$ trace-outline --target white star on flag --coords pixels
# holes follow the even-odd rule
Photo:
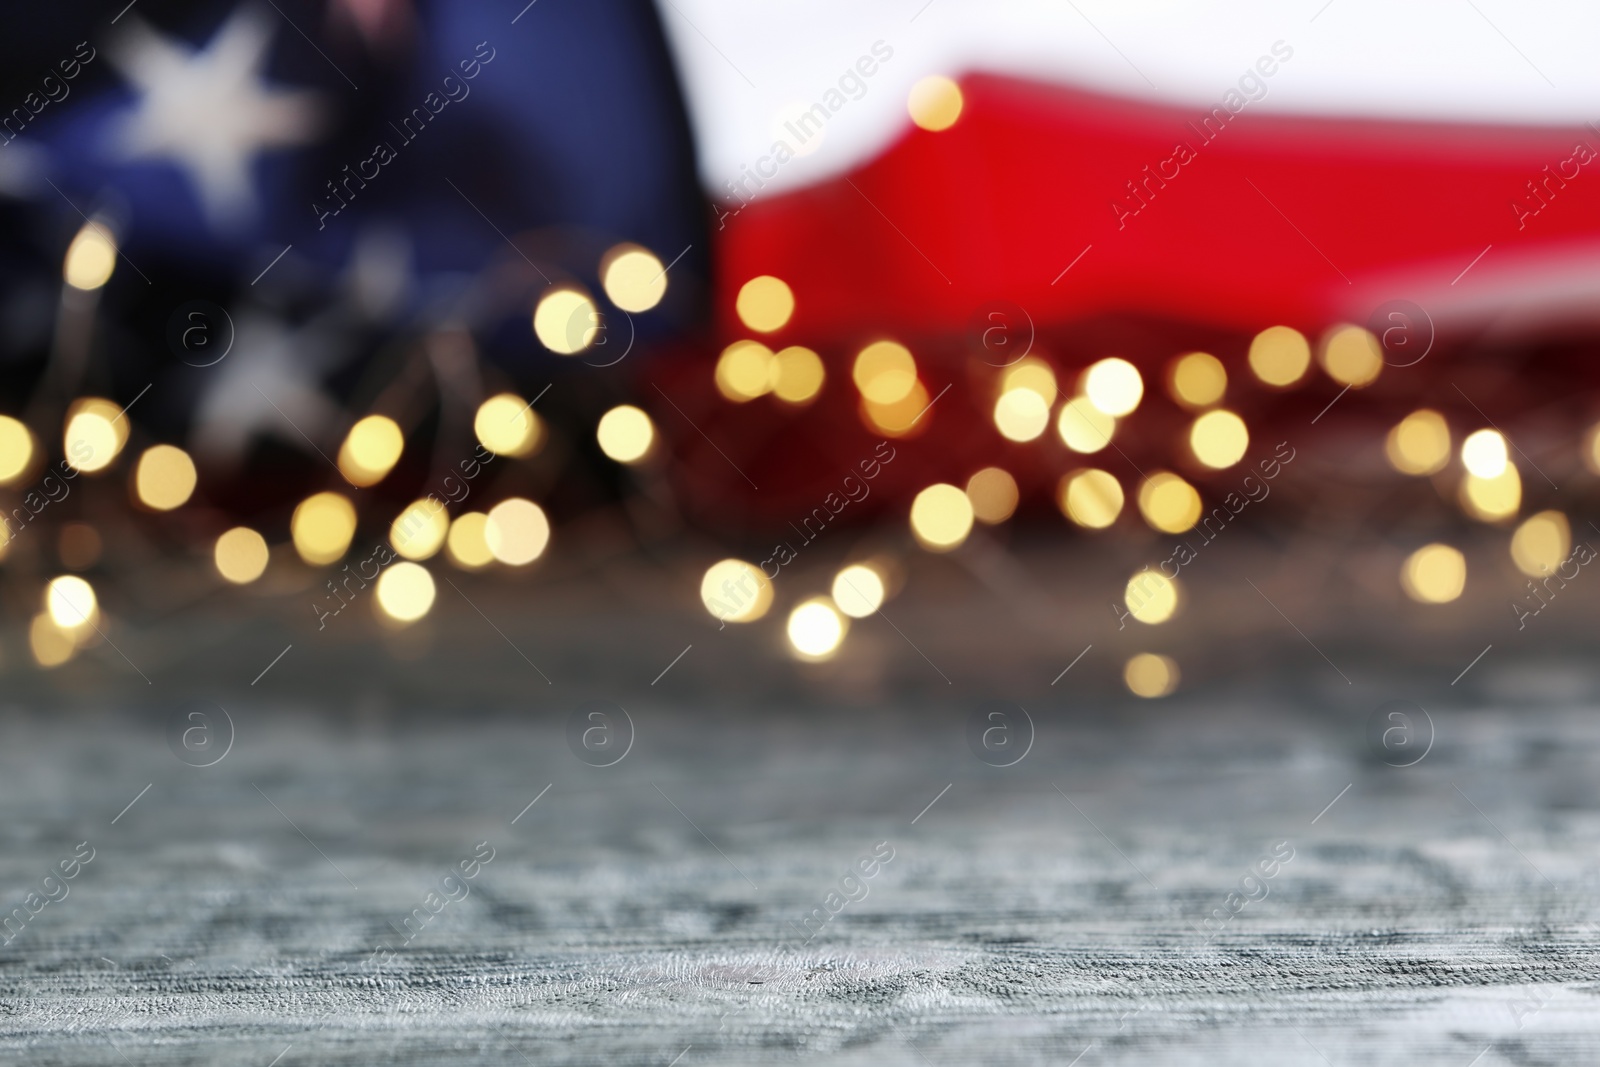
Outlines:
[[[202,51],[197,51],[136,21],[110,57],[117,69],[139,92],[139,101],[114,134],[113,150],[123,159],[164,159],[181,168],[192,185],[209,222],[217,229],[231,229],[249,220],[257,208],[249,169],[256,157],[268,149],[308,143],[320,125],[315,93],[270,88],[259,76],[272,34],[259,13],[243,8],[228,19]]]

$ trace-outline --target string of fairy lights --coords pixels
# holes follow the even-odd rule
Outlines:
[[[998,436],[1021,449],[1055,434],[1067,454],[1052,501],[1066,521],[1089,537],[1132,515],[1160,534],[1183,535],[1205,520],[1200,489],[1174,470],[1143,471],[1132,485],[1095,461],[1127,428],[1146,398],[1146,376],[1130,361],[1111,355],[1070,372],[1041,353],[986,372],[994,401],[987,413]],[[1376,382],[1386,363],[1376,337],[1360,326],[1339,323],[1314,343],[1295,328],[1276,324],[1260,331],[1249,344],[1243,383],[1210,352],[1179,352],[1167,363],[1161,385],[1189,421],[1171,464],[1219,472],[1240,467],[1251,447],[1250,427],[1225,401],[1249,382],[1270,393],[1294,389],[1309,381],[1315,365],[1336,385],[1357,390]],[[385,626],[406,627],[426,617],[435,605],[438,562],[466,571],[528,567],[548,552],[553,527],[540,503],[516,495],[458,514],[431,493],[401,508],[388,525],[389,560],[374,577],[373,609]],[[761,274],[740,286],[733,310],[749,335],[732,340],[713,363],[710,384],[727,403],[748,404],[767,396],[797,411],[813,403],[831,382],[827,362],[813,349],[795,343],[775,350],[765,342],[795,321],[797,295],[778,277]],[[1522,483],[1504,436],[1492,426],[1472,430],[1457,444],[1445,415],[1424,408],[1406,415],[1387,434],[1384,454],[1399,475],[1435,479],[1459,460],[1455,492],[1463,514],[1484,524],[1509,525],[1522,511]],[[905,584],[905,569],[889,554],[847,561],[825,590],[804,595],[788,610],[782,632],[793,657],[806,663],[830,660],[844,647],[852,621],[873,615]],[[848,362],[857,418],[870,432],[892,440],[926,433],[933,400],[916,357],[903,342],[882,337],[860,348]],[[1005,524],[1022,502],[1018,480],[1002,466],[983,466],[958,485],[941,482],[921,487],[906,505],[909,533],[924,552],[946,554],[962,547],[977,524]],[[42,668],[63,665],[98,635],[101,605],[88,578],[70,572],[49,578],[29,627],[29,650]],[[105,397],[80,396],[67,405],[59,430],[63,459],[47,478],[104,477],[117,468],[130,438],[130,416]],[[325,584],[338,597],[361,516],[351,494],[335,489],[312,493],[295,506],[287,528],[293,553],[305,567],[340,568]],[[579,284],[563,281],[544,290],[532,309],[532,333],[550,353],[574,357],[604,344],[605,315],[598,300]],[[756,563],[730,557],[710,564],[700,582],[701,604],[720,623],[753,624],[768,616],[777,601],[775,584]],[[526,459],[540,453],[549,431],[526,397],[501,391],[477,403],[471,425],[486,458]],[[174,512],[190,502],[200,481],[194,459],[180,447],[162,443],[145,447],[129,466],[130,499],[150,513]],[[407,447],[406,433],[394,418],[373,412],[353,421],[334,460],[343,479],[357,489],[379,485],[393,472]],[[599,278],[610,306],[633,315],[656,308],[668,290],[668,267],[648,248],[625,242],[600,258]],[[1420,604],[1447,604],[1463,595],[1467,577],[1466,556],[1451,544],[1429,543],[1407,556],[1397,577],[1404,594]],[[1572,551],[1571,524],[1562,512],[1547,509],[1521,520],[1508,538],[1512,563],[1532,580],[1547,579]],[[215,536],[210,557],[217,580],[237,587],[256,583],[284,553],[251,526],[234,526]],[[90,221],[74,236],[63,260],[66,294],[92,295],[108,283],[117,265],[116,239],[107,225]],[[659,450],[657,429],[644,407],[622,403],[600,415],[593,432],[602,454],[620,465],[642,464]],[[1122,597],[1129,615],[1143,626],[1160,627],[1177,615],[1185,597],[1179,578],[1147,567],[1129,578]],[[39,432],[12,416],[0,416],[0,487],[32,487],[47,466]],[[1176,691],[1181,669],[1170,656],[1142,651],[1125,662],[1124,681],[1132,694],[1153,699]],[[958,86],[942,78],[912,92],[911,117],[926,130],[947,129],[962,109]],[[84,570],[98,554],[99,533],[86,523],[60,524],[58,556],[69,570]],[[1600,426],[1582,444],[1584,462],[1600,474]],[[0,556],[10,547],[11,525],[0,523]]]

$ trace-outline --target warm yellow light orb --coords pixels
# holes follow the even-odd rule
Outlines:
[[[1058,393],[1058,385],[1054,371],[1049,364],[1035,357],[1027,357],[1005,369],[1001,377],[1000,394],[1016,389],[1026,389],[1037,393],[1047,406],[1053,405]]]
[[[853,618],[863,618],[871,615],[879,609],[885,600],[886,590],[883,579],[875,569],[863,564],[852,564],[840,570],[835,576],[831,589],[832,599],[840,611]]]
[[[1082,391],[1095,408],[1107,415],[1118,417],[1130,414],[1140,403],[1144,389],[1142,378],[1136,367],[1126,360],[1116,357],[1099,360],[1089,367],[1083,376]]]
[[[54,624],[69,634],[92,628],[98,619],[98,608],[96,595],[91,585],[83,578],[73,575],[63,575],[52,579],[48,584],[45,596],[45,607]]]
[[[766,345],[750,340],[738,340],[727,346],[719,358],[714,371],[714,381],[720,393],[727,399],[741,403],[762,396],[772,389],[774,373],[773,365],[774,355]]]
[[[1193,409],[1206,408],[1221,401],[1226,391],[1227,375],[1223,364],[1216,357],[1204,352],[1193,352],[1178,357],[1169,366],[1167,380],[1169,395],[1180,405]]]
[[[1168,578],[1158,570],[1144,570],[1131,577],[1125,587],[1124,600],[1129,613],[1140,622],[1153,625],[1163,623],[1172,617],[1179,605],[1179,590],[1176,580]]]
[[[115,239],[108,228],[99,223],[90,221],[81,228],[70,245],[64,261],[63,272],[64,280],[73,288],[86,291],[100,288],[108,282],[114,271],[117,254]]]
[[[1124,681],[1131,693],[1142,698],[1151,699],[1165,697],[1175,690],[1179,681],[1179,670],[1175,661],[1168,657],[1150,653],[1139,653],[1129,659],[1124,667]]]
[[[1460,488],[1461,501],[1464,508],[1473,517],[1485,522],[1498,523],[1514,518],[1521,506],[1521,481],[1516,467],[1508,462],[1499,476],[1492,478],[1482,478],[1469,473],[1463,478]]]
[[[1111,525],[1119,516],[1125,501],[1124,493],[1118,480],[1106,471],[1091,468],[1078,470],[1063,476],[1058,487],[1058,505],[1065,516],[1076,525],[1091,529],[1102,529]]]
[[[896,438],[922,433],[932,421],[932,414],[929,410],[931,399],[920,381],[915,381],[910,391],[901,399],[887,404],[879,404],[865,398],[861,402],[861,414],[867,425],[884,436]]]
[[[427,569],[414,562],[404,561],[390,564],[377,579],[375,602],[381,615],[400,623],[410,623],[419,620],[429,612],[436,598],[435,582]]]
[[[446,542],[446,553],[452,562],[465,570],[477,570],[487,566],[495,560],[486,538],[488,516],[481,512],[468,512],[459,516],[451,522]]]
[[[1015,479],[1006,471],[997,467],[986,467],[969,477],[965,490],[977,520],[991,525],[1003,522],[1011,517],[1019,502],[1019,490]]]
[[[1548,510],[1531,516],[1518,527],[1511,538],[1510,553],[1514,563],[1521,572],[1531,577],[1542,578],[1556,572],[1559,565],[1566,560],[1571,548],[1570,524],[1562,511]]]
[[[102,470],[111,464],[126,443],[129,430],[128,421],[117,404],[103,398],[87,397],[75,401],[68,407],[63,443],[66,462],[79,471],[90,473]]]
[[[1116,424],[1115,419],[1096,408],[1086,397],[1075,397],[1063,405],[1057,418],[1057,431],[1063,442],[1068,448],[1076,452],[1087,454],[1099,451],[1110,443]]]
[[[946,483],[937,483],[918,492],[911,509],[910,521],[913,532],[923,547],[933,551],[949,551],[961,545],[967,538],[973,525],[974,515],[970,500],[962,490]]]
[[[1044,433],[1050,423],[1050,413],[1048,404],[1038,393],[1026,388],[1018,388],[1006,392],[997,400],[993,412],[994,423],[1001,435],[1012,441],[1021,443],[1035,440]]]
[[[863,398],[873,404],[888,405],[904,399],[918,383],[917,370],[914,358],[908,349],[894,341],[880,341],[868,345],[859,352],[853,364],[852,378]]]
[[[268,545],[260,533],[250,528],[241,526],[230,529],[219,536],[214,546],[214,564],[219,574],[230,583],[244,585],[257,580],[264,572],[270,557]]]
[[[29,630],[29,642],[30,650],[37,664],[47,669],[58,666],[68,661],[75,652],[77,643],[73,635],[58,626],[47,612],[42,612],[32,618]]]
[[[342,474],[353,486],[364,487],[376,484],[389,474],[402,455],[404,444],[404,437],[397,423],[391,418],[381,415],[369,415],[357,421],[347,435],[338,454],[337,463]]]
[[[521,566],[532,562],[542,555],[550,540],[550,526],[544,511],[537,504],[522,498],[513,497],[499,503],[488,512],[484,536],[491,554],[499,562],[514,566]]]
[[[1407,416],[1391,429],[1386,439],[1385,451],[1390,464],[1400,473],[1412,475],[1429,475],[1443,469],[1448,463],[1451,453],[1451,440],[1449,428],[1443,416],[1431,409],[1421,409]]]
[[[147,507],[161,511],[176,509],[188,501],[197,485],[197,472],[193,461],[185,451],[174,446],[162,444],[153,446],[140,455],[135,474],[135,490],[138,500]]]
[[[908,96],[907,110],[915,125],[930,132],[938,132],[949,128],[958,120],[965,102],[959,86],[950,78],[940,75],[932,75],[915,82]]]
[[[823,362],[813,350],[799,346],[790,346],[779,351],[769,365],[772,392],[780,399],[789,403],[800,404],[808,402],[818,394],[825,380],[825,370]]]
[[[1462,594],[1466,578],[1466,564],[1463,554],[1451,546],[1435,543],[1421,547],[1409,556],[1402,567],[1401,576],[1402,587],[1410,598],[1421,603],[1439,604],[1454,601]]]
[[[608,251],[602,259],[600,273],[604,290],[614,305],[629,313],[642,313],[656,306],[662,300],[667,288],[667,277],[665,268],[661,261],[647,249],[633,244],[619,244]]]
[[[1319,360],[1327,374],[1340,384],[1356,388],[1367,386],[1378,377],[1383,367],[1382,351],[1375,336],[1363,327],[1345,324],[1333,328],[1325,335]]]
[[[1218,409],[1201,414],[1191,426],[1189,437],[1190,446],[1196,458],[1207,467],[1222,469],[1232,466],[1242,460],[1249,443],[1248,430],[1242,418],[1230,411]]]
[[[1202,505],[1198,492],[1182,478],[1169,472],[1158,471],[1144,480],[1139,489],[1138,502],[1141,514],[1149,525],[1161,532],[1177,534],[1189,530],[1200,520]]]
[[[425,497],[411,503],[395,519],[390,527],[389,540],[396,553],[406,559],[419,561],[431,558],[443,547],[450,528],[450,517],[444,504],[435,498]]]
[[[1462,443],[1461,452],[1462,463],[1470,473],[1480,478],[1492,479],[1501,475],[1508,463],[1508,452],[1505,438],[1498,431],[1491,429],[1481,429],[1469,435]]]
[[[541,297],[536,306],[533,319],[534,332],[538,340],[549,350],[559,355],[573,355],[591,346],[600,332],[602,324],[601,317],[591,297],[583,289],[570,285],[562,285],[547,290]]]
[[[307,564],[323,565],[338,561],[347,551],[356,528],[356,510],[344,495],[332,492],[320,492],[302,501],[296,508],[291,518],[291,536],[297,552]]]
[[[1255,336],[1249,348],[1248,361],[1253,373],[1266,385],[1282,388],[1295,384],[1303,378],[1310,364],[1311,352],[1309,343],[1303,334],[1293,328],[1279,325],[1267,328]]]
[[[738,559],[724,559],[710,566],[703,575],[700,591],[703,604],[712,616],[725,622],[746,623],[755,621],[766,614],[774,599],[774,588],[759,567]]]
[[[610,458],[620,463],[631,464],[642,460],[650,450],[655,434],[652,422],[644,411],[632,405],[621,405],[610,410],[603,415],[597,426],[597,440],[603,452]]]
[[[32,434],[22,422],[9,416],[0,416],[0,485],[9,485],[18,480],[28,469],[32,461],[35,447]]]
[[[520,457],[529,455],[536,451],[542,443],[544,434],[542,422],[526,401],[514,393],[501,393],[487,399],[478,408],[474,418],[474,433],[485,449],[499,456]]]
[[[789,615],[786,630],[788,639],[796,655],[803,660],[818,661],[831,658],[840,646],[848,628],[848,621],[826,597],[815,597],[800,604]]]
[[[736,312],[741,322],[748,328],[761,333],[776,332],[788,323],[795,309],[795,298],[789,286],[780,279],[769,275],[762,275],[751,279],[742,286],[736,298]]]

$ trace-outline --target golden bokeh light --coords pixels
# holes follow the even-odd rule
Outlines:
[[[913,356],[907,348],[893,341],[880,341],[868,345],[859,352],[853,364],[852,378],[863,398],[870,403],[878,405],[889,405],[906,398],[918,384],[917,368]]]
[[[1482,478],[1469,473],[1463,478],[1460,489],[1461,504],[1468,514],[1481,521],[1496,523],[1507,521],[1517,515],[1521,502],[1521,481],[1516,467],[1508,462],[1499,476],[1492,478]]]
[[[68,408],[63,441],[66,462],[77,470],[87,473],[100,471],[110,465],[125,445],[129,431],[128,421],[121,408],[109,400],[95,397],[77,399]]]
[[[1581,453],[1585,466],[1593,473],[1600,474],[1600,423],[1597,423],[1586,432]]]
[[[1385,443],[1385,451],[1390,464],[1400,473],[1412,475],[1428,475],[1440,471],[1448,464],[1451,454],[1451,439],[1448,425],[1442,415],[1430,409],[1421,409],[1407,416],[1390,430]]]
[[[1447,545],[1434,543],[1419,548],[1408,557],[1402,566],[1400,578],[1403,590],[1411,599],[1421,603],[1436,604],[1448,603],[1458,598],[1463,591],[1466,579],[1466,561],[1461,551]]]
[[[396,553],[403,558],[415,561],[425,560],[437,554],[444,545],[450,529],[450,518],[446,506],[434,497],[424,497],[410,504],[395,518],[390,527],[389,540]]]
[[[140,503],[155,510],[163,511],[176,509],[189,500],[197,484],[197,472],[193,461],[184,450],[170,445],[161,444],[150,447],[140,456],[135,473],[135,492]]]
[[[1104,529],[1116,521],[1124,505],[1125,497],[1121,485],[1114,476],[1105,471],[1091,468],[1077,470],[1064,475],[1058,485],[1057,502],[1063,514],[1076,525],[1090,529]]]
[[[1179,605],[1179,589],[1176,580],[1168,578],[1158,570],[1146,569],[1132,576],[1125,587],[1124,599],[1128,612],[1140,622],[1153,625],[1163,623],[1172,617]]]
[[[1382,352],[1377,338],[1364,327],[1343,323],[1330,329],[1323,339],[1319,360],[1325,372],[1339,384],[1360,389],[1377,379],[1383,367]]]
[[[600,314],[589,294],[582,289],[571,285],[561,285],[547,290],[537,303],[533,318],[533,326],[536,337],[548,350],[560,355],[571,355],[581,352],[593,344],[601,329],[602,322]]]
[[[867,425],[886,436],[896,438],[908,436],[922,432],[932,421],[931,414],[926,413],[931,401],[926,390],[920,382],[916,381],[909,392],[901,399],[888,404],[879,404],[864,398],[861,402],[861,413]]]
[[[910,523],[914,534],[923,547],[933,551],[948,551],[960,546],[968,537],[974,521],[973,507],[965,492],[955,486],[945,483],[938,483],[921,490],[914,499],[910,514]]]
[[[63,575],[52,579],[47,586],[44,601],[44,607],[53,623],[62,630],[70,634],[77,634],[95,627],[99,617],[97,598],[92,586],[83,578],[73,575]]]
[[[243,585],[256,581],[265,571],[270,555],[268,545],[260,533],[250,528],[241,526],[229,529],[217,538],[213,551],[214,564],[219,574],[230,583]]]
[[[29,628],[29,646],[36,663],[43,668],[52,668],[67,662],[74,653],[77,643],[73,635],[57,626],[47,612],[41,612],[32,619]]]
[[[338,453],[337,464],[342,474],[353,486],[364,487],[376,484],[389,474],[402,455],[404,444],[404,437],[397,423],[391,418],[381,415],[368,415],[355,423],[348,433]]]
[[[1010,518],[1015,511],[1020,499],[1019,489],[1015,480],[1006,470],[996,467],[986,467],[973,474],[968,480],[965,491],[971,505],[975,519],[990,525],[1001,523]]]
[[[736,298],[736,312],[741,322],[748,328],[761,333],[770,333],[779,330],[789,322],[795,309],[795,298],[789,286],[779,278],[767,274],[750,279],[742,286]]]
[[[64,261],[63,274],[66,283],[76,289],[88,291],[101,288],[108,282],[114,271],[117,254],[116,242],[109,229],[100,223],[89,221],[79,230],[70,245]]]
[[[1182,478],[1169,472],[1159,471],[1142,481],[1138,494],[1138,503],[1141,514],[1149,525],[1158,531],[1175,534],[1190,530],[1201,518],[1202,504],[1197,490]]]
[[[838,611],[827,597],[815,597],[798,605],[791,613],[787,622],[786,631],[791,647],[799,659],[810,661],[819,661],[831,658],[838,650],[848,629],[848,620]]]
[[[1115,356],[1098,361],[1084,372],[1081,386],[1083,394],[1096,409],[1107,415],[1119,417],[1129,414],[1138,407],[1144,392],[1143,380],[1137,368],[1126,360]]]
[[[1076,397],[1064,403],[1057,417],[1057,431],[1064,444],[1073,451],[1086,454],[1097,452],[1109,445],[1116,426],[1115,419],[1099,410],[1085,397]]]
[[[1290,386],[1302,380],[1310,364],[1311,352],[1309,343],[1303,334],[1291,327],[1279,325],[1267,328],[1254,337],[1249,348],[1248,361],[1252,371],[1260,381],[1268,385],[1281,388]]]
[[[1516,567],[1524,574],[1534,578],[1542,578],[1555,572],[1571,551],[1571,529],[1567,518],[1561,511],[1547,510],[1533,515],[1518,526],[1511,539],[1510,553]]]
[[[759,567],[744,561],[729,558],[710,565],[703,576],[700,589],[702,603],[712,616],[724,622],[747,623],[760,619],[769,611],[774,598],[774,588]]]
[[[22,422],[9,416],[0,416],[0,486],[14,483],[30,468],[35,450],[33,435]]]
[[[487,566],[495,560],[488,545],[486,534],[488,516],[481,512],[467,512],[457,517],[451,522],[446,542],[446,553],[451,562],[465,570],[477,570]]]
[[[1206,408],[1221,401],[1226,391],[1227,373],[1222,363],[1216,357],[1204,352],[1193,352],[1178,357],[1169,364],[1167,379],[1168,392],[1174,401],[1190,409]]]
[[[1463,465],[1471,474],[1483,479],[1493,479],[1502,474],[1508,463],[1508,452],[1505,438],[1498,431],[1491,429],[1481,429],[1467,436],[1461,445],[1461,457]]]
[[[323,565],[338,561],[347,551],[356,528],[356,510],[344,495],[333,492],[320,492],[307,498],[297,506],[291,518],[291,536],[297,552],[307,564]]]
[[[618,463],[631,464],[642,460],[649,452],[655,436],[653,424],[644,410],[631,405],[620,405],[606,412],[599,421],[596,432],[598,442],[604,454]]]
[[[486,450],[500,456],[523,457],[534,453],[543,442],[544,432],[542,421],[532,410],[530,404],[514,393],[501,393],[487,399],[478,408],[474,418],[474,431],[478,440]]]
[[[1017,389],[1025,389],[1037,393],[1047,406],[1053,405],[1058,394],[1058,385],[1055,373],[1049,364],[1035,357],[1026,357],[1005,370],[1001,377],[1000,394]]]
[[[1215,469],[1222,469],[1235,465],[1243,458],[1249,443],[1248,429],[1242,418],[1228,410],[1218,409],[1201,414],[1192,424],[1189,435],[1189,444],[1196,458],[1205,466]]]
[[[429,612],[436,598],[435,582],[428,570],[415,562],[403,561],[390,564],[378,578],[375,589],[375,604],[380,615],[396,622],[407,624],[417,621]]]
[[[964,106],[964,98],[958,85],[950,78],[940,75],[931,75],[921,79],[912,86],[907,102],[907,110],[915,125],[930,132],[938,132],[950,128],[958,119]]]
[[[1180,679],[1178,665],[1169,657],[1151,653],[1139,653],[1130,658],[1125,665],[1123,675],[1126,686],[1133,694],[1142,698],[1151,699],[1165,697],[1175,690]]]
[[[513,497],[499,503],[489,510],[484,531],[484,538],[492,556],[501,563],[514,566],[521,566],[531,563],[542,555],[550,541],[550,527],[545,512],[537,504],[523,498]]]
[[[766,345],[750,340],[738,340],[727,346],[719,358],[714,371],[714,381],[719,391],[725,398],[740,403],[752,400],[769,392],[773,386],[774,370],[773,366],[774,354]]]
[[[873,568],[864,564],[852,564],[840,570],[835,576],[831,589],[832,599],[840,611],[853,618],[865,618],[877,611],[886,599],[886,588],[882,576]]]
[[[772,392],[780,399],[788,403],[802,404],[811,400],[820,392],[826,376],[823,362],[816,352],[801,346],[790,346],[779,351],[769,365]]]
[[[1050,411],[1048,403],[1035,391],[1023,387],[1006,391],[996,402],[993,412],[994,423],[1001,435],[1014,442],[1022,443],[1035,440],[1045,432],[1050,422]]]
[[[600,266],[602,285],[608,297],[618,308],[631,313],[645,312],[656,306],[664,296],[667,288],[667,277],[664,265],[651,251],[638,245],[624,243],[613,247],[602,258]]]

